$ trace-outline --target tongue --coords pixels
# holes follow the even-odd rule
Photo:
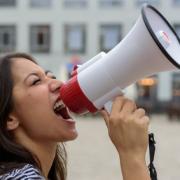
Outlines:
[[[70,119],[71,118],[68,113],[66,108],[61,108],[63,109],[59,110],[57,114],[60,115],[65,119]]]

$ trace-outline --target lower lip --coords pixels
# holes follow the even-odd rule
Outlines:
[[[59,118],[65,122],[68,122],[66,123],[74,125],[76,123],[75,120],[71,119],[72,118],[66,119],[65,120],[62,116],[58,116]]]
[[[65,121],[71,124],[75,124],[75,121],[72,119],[62,119]]]
[[[75,120],[71,119],[73,118],[65,119],[60,115],[57,115],[55,112],[56,116],[57,116],[62,120],[68,123],[69,124],[74,125],[76,123]],[[68,109],[67,108],[67,110],[68,110]]]

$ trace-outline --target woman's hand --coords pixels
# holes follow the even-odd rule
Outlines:
[[[114,100],[112,108],[110,115],[104,110],[101,111],[102,114],[105,120],[108,130],[109,135],[118,152],[121,156],[127,156],[131,157],[136,156],[136,157],[144,159],[145,157],[146,152],[148,143],[148,130],[149,118],[145,115],[145,111],[141,108],[137,108],[135,103],[132,101],[125,98],[126,97],[119,96]]]
[[[148,169],[145,162],[145,156],[148,143],[148,130],[149,118],[145,114],[145,110],[137,108],[134,102],[123,97],[117,97],[114,101],[110,115],[104,110],[101,111],[106,123],[108,130],[109,135],[118,152],[120,157],[120,161],[123,180],[150,180]]]

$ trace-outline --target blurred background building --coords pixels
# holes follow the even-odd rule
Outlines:
[[[0,0],[0,54],[2,55],[8,52],[20,51],[29,53],[35,57],[40,64],[46,69],[52,70],[58,78],[65,80],[69,77],[69,74],[74,64],[83,63],[97,54],[101,51],[109,52],[130,30],[140,14],[141,4],[146,3],[151,4],[161,11],[174,27],[178,35],[180,35],[180,0]],[[180,73],[176,72],[166,72],[146,78],[127,88],[127,94],[136,100],[138,104],[153,112],[159,112],[165,109],[171,115],[172,112],[180,109]]]

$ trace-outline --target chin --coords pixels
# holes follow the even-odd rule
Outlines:
[[[64,135],[63,139],[62,136],[59,140],[59,142],[66,142],[75,140],[78,136],[78,132],[76,131],[69,133],[65,135]]]
[[[76,132],[75,132],[69,136],[67,140],[65,141],[70,141],[75,140],[78,136],[77,130]]]

